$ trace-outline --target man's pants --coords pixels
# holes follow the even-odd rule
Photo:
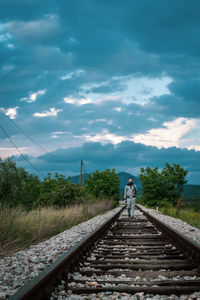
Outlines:
[[[136,202],[136,198],[127,198],[127,207],[129,216],[132,218],[134,217],[135,206]]]

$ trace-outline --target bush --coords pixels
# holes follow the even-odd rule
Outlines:
[[[92,200],[93,201],[95,200],[93,196],[88,193],[85,187],[78,185],[75,184],[69,181],[66,181],[63,185],[41,195],[37,203],[37,206],[47,206],[64,207],[76,204],[81,204]]]
[[[20,204],[29,209],[32,208],[33,204],[40,194],[40,182],[37,176],[28,173],[22,168],[17,167],[15,161],[10,158],[4,160],[0,159],[0,204],[7,205],[10,207],[15,207]]]
[[[48,206],[63,207],[71,205],[84,203],[90,201],[96,201],[96,199],[112,199],[114,206],[118,205],[119,197],[119,186],[120,182],[118,177],[114,170],[111,171],[108,169],[102,172],[96,171],[85,180],[85,186],[75,184],[68,180],[66,180],[64,175],[56,173],[53,178],[50,172],[41,182],[36,175],[30,174],[22,168],[17,167],[15,161],[10,158],[3,161],[0,158],[0,204],[12,207],[22,206],[27,210],[35,209],[35,208]]]
[[[191,225],[196,227],[200,229],[200,212],[198,211],[196,211],[192,208],[184,208],[180,210],[178,218],[186,222]],[[171,204],[169,207],[161,208],[160,211],[164,214],[169,215],[169,216],[177,218],[176,207],[173,207]]]
[[[140,178],[142,186],[142,195],[144,203],[154,207],[159,206],[166,206],[170,203],[173,205],[175,205],[180,195],[183,190],[183,186],[186,182],[185,177],[188,172],[178,165],[174,164],[171,167],[167,162],[164,168],[159,172],[157,167],[153,169],[149,167],[145,168],[141,168]]]
[[[89,174],[85,180],[84,179],[84,184],[86,187],[87,191],[96,197],[101,199],[106,198],[113,199],[113,205],[116,206],[118,205],[120,196],[119,193],[120,180],[114,169],[110,170],[111,169],[106,169],[105,171],[99,172],[98,170],[92,173],[92,175]]]

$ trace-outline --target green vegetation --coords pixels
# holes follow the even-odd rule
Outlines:
[[[200,210],[198,210],[198,211],[193,208],[183,207],[185,208],[180,209],[178,218],[193,226],[194,226],[200,229]],[[176,207],[168,206],[170,207],[166,207],[160,208],[160,210],[163,214],[168,215],[172,217],[177,217],[176,211]]]
[[[112,172],[108,169],[102,172],[97,171],[88,177],[83,186],[71,182],[70,179],[66,180],[64,175],[56,173],[53,178],[49,172],[48,176],[41,181],[36,175],[30,174],[22,168],[17,167],[15,162],[10,158],[0,161],[0,255],[25,248],[32,244],[42,241],[70,227],[88,219],[113,207],[118,205],[119,197],[119,179],[113,168]]]
[[[56,172],[53,178],[50,172],[47,177],[40,181],[36,175],[30,174],[22,168],[17,167],[15,162],[10,158],[3,160],[0,159],[0,204],[12,207],[16,207],[19,205],[28,210],[34,209],[40,207],[52,206],[58,208],[63,208],[67,206],[89,202],[92,202],[100,199],[107,198],[112,199],[115,206],[118,205],[119,197],[119,179],[113,168],[112,172],[108,169],[102,172],[96,171],[85,180],[85,184],[82,186],[65,179],[65,176],[57,173]]]
[[[108,198],[113,199],[113,205],[117,207],[119,200],[119,191],[120,181],[114,169],[111,170],[109,169],[104,170],[106,171],[100,172],[98,170],[91,175],[89,174],[85,180],[84,179],[84,183],[86,187],[90,194],[95,195],[96,198]]]
[[[145,169],[141,168],[140,180],[142,185],[143,191],[142,197],[137,199],[137,203],[144,205],[147,207],[156,209],[157,207],[162,213],[182,220],[195,227],[200,228],[200,197],[191,197],[191,191],[193,186],[184,185],[186,182],[185,177],[188,172],[178,165],[174,164],[171,167],[167,162],[165,166],[159,173],[158,168],[152,169],[148,167]],[[192,194],[193,195],[198,195],[198,186],[195,186],[195,190],[196,194]]]
[[[191,225],[200,229],[200,198],[193,202],[189,200],[189,202],[188,202],[185,200],[182,201],[179,211],[178,218]],[[159,211],[161,211],[164,215],[168,215],[172,217],[177,218],[177,207],[169,203],[168,205],[158,207]],[[144,207],[156,209],[158,208],[155,206],[148,206],[150,205],[144,203],[143,198],[137,198],[137,203],[146,206]]]
[[[158,168],[152,169],[148,167],[145,169],[141,168],[140,178],[142,186],[142,197],[137,199],[137,203],[144,205],[147,207],[156,209],[157,207],[164,214],[177,218],[177,217],[191,225],[200,228],[200,202],[199,191],[198,186],[195,186],[195,190],[196,194],[192,194],[198,197],[191,197],[191,192],[193,190],[193,186],[183,185],[187,182],[185,178],[188,172],[178,165],[174,164],[171,167],[167,162],[165,166],[159,173]]]
[[[180,165],[174,164],[171,167],[167,162],[164,168],[159,172],[157,167],[153,169],[149,167],[145,168],[141,168],[140,178],[142,186],[142,196],[144,204],[151,206],[166,206],[169,204],[175,205],[180,197],[183,190],[183,186],[186,182],[185,177],[189,171],[183,169]]]

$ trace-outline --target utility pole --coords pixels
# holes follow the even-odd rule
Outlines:
[[[83,160],[81,160],[80,174],[80,186],[82,183],[82,170],[83,164]]]

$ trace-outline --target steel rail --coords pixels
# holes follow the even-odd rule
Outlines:
[[[81,258],[91,251],[94,247],[96,243],[104,234],[108,229],[118,218],[125,206],[124,206],[108,220],[105,222],[97,229],[91,233],[83,239],[75,246],[71,249],[65,253],[51,265],[49,266],[42,272],[32,280],[28,283],[23,286],[13,295],[8,300],[32,300],[49,299],[50,294],[63,277],[71,271],[80,262]]]
[[[200,245],[185,236],[181,233],[176,230],[150,214],[140,207],[141,206],[136,205],[136,206],[140,211],[144,213],[148,220],[152,223],[165,234],[166,237],[175,244],[176,247],[185,253],[187,257],[190,257],[192,262],[194,262],[200,269]]]
[[[58,260],[48,267],[41,273],[31,281],[17,291],[17,293],[10,297],[9,300],[23,300],[48,299],[55,286],[59,284],[64,277],[66,278],[68,274],[73,272],[78,265],[86,260],[86,256],[95,248],[99,240],[103,238],[106,244],[109,244],[109,239],[105,235],[110,226],[117,220],[125,206],[123,206],[118,212],[107,221],[81,241],[70,250],[64,253]],[[137,207],[154,226],[163,233],[169,241],[184,253],[189,258],[188,265],[189,266],[191,261],[195,267],[195,274],[200,274],[199,270],[200,260],[200,246],[166,224],[151,215],[137,205]],[[168,287],[168,293],[167,288],[162,287],[156,288],[151,287],[146,288],[141,286],[140,288],[128,288],[127,292],[134,293],[138,291],[150,292],[160,294],[164,293],[168,294],[174,289]],[[92,289],[87,287],[85,288],[78,288],[73,290],[78,294],[88,292],[88,293],[107,290],[110,291],[117,291],[122,292],[123,289],[119,287],[113,287]],[[183,287],[177,287],[174,290],[175,293],[180,294],[184,292]],[[95,271],[95,274],[104,272],[107,267],[105,260],[105,265],[101,266],[101,271]],[[200,289],[190,286],[188,291],[192,292]],[[182,272],[194,272],[194,269]],[[143,266],[143,271],[139,271],[145,273],[145,266]],[[81,271],[82,273],[86,272],[90,273],[90,271]],[[107,274],[111,270],[106,270]],[[137,264],[135,264],[135,273],[136,269]],[[115,269],[116,266],[112,265]],[[134,273],[132,269],[131,273]],[[172,270],[171,272],[176,272]],[[121,228],[120,224],[119,228]]]

